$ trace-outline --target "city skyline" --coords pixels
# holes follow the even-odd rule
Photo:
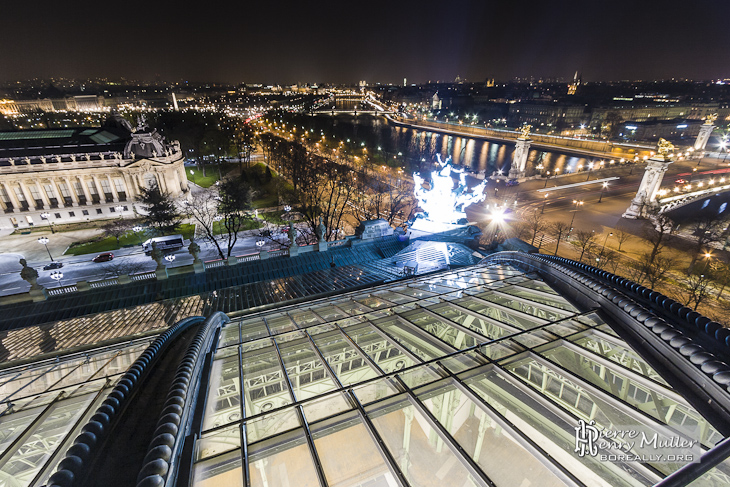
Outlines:
[[[551,3],[525,2],[509,5],[486,2],[456,1],[446,7],[407,1],[394,4],[377,1],[355,6],[325,1],[315,9],[300,5],[286,6],[276,10],[266,5],[224,5],[215,1],[194,16],[188,11],[161,5],[130,4],[126,11],[95,9],[88,13],[82,4],[74,9],[44,1],[32,7],[16,4],[7,7],[5,47],[0,53],[0,81],[33,78],[67,77],[78,78],[111,77],[199,81],[283,83],[310,82],[354,83],[360,80],[386,83],[451,81],[457,77],[471,81],[528,77],[569,79],[577,69],[586,81],[688,78],[698,80],[729,78],[730,69],[719,66],[728,49],[728,37],[721,22],[730,6],[702,0],[680,10],[675,2],[644,2],[639,6],[624,1],[592,6],[569,0]]]

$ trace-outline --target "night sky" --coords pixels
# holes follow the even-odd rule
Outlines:
[[[0,47],[0,81],[41,77],[92,77],[261,83],[322,82],[349,83],[360,81],[401,83],[405,76],[409,83],[453,80],[457,75],[473,81],[519,77],[570,77],[579,69],[587,81],[682,78],[699,79],[730,78],[730,2],[726,0],[658,1],[649,0],[482,1],[348,1],[282,2],[276,1],[196,2],[194,8],[180,1],[163,6],[161,1],[135,2],[39,1],[4,1]]]

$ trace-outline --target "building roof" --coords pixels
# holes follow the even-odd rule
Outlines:
[[[56,155],[78,154],[102,152],[122,152],[130,137],[130,133],[123,129],[113,127],[99,128],[78,127],[80,128],[41,130],[29,130],[0,132],[0,158],[14,158],[17,162],[26,157],[33,158],[43,156],[49,157]]]
[[[472,265],[391,281],[375,280],[363,288],[344,286],[327,294],[289,295],[296,285],[266,278],[254,285],[280,295],[256,308],[239,309],[230,320],[209,306],[179,301],[167,315],[178,322],[155,338],[130,336],[131,341],[7,366],[0,372],[0,473],[18,485],[133,485],[208,485],[396,485],[404,487],[422,485],[652,485],[681,469],[684,486],[702,474],[698,485],[729,485],[728,451],[723,450],[730,432],[730,405],[727,337],[707,319],[650,290],[589,266],[558,258],[505,251]],[[699,441],[694,453],[705,455],[710,471],[698,471],[697,465],[646,457],[642,462],[619,456],[605,459],[581,449],[581,425],[614,431],[632,428],[663,438],[684,437]],[[414,245],[379,261],[384,266],[447,244],[432,241],[430,246]],[[259,290],[240,288],[218,302],[247,299]],[[204,320],[171,313],[175,306],[209,316]],[[621,455],[620,449],[601,446],[601,453]],[[120,325],[133,315],[115,312]],[[315,285],[302,279],[297,290]]]

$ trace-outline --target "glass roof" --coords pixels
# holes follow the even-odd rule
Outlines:
[[[261,313],[234,320],[222,328],[209,381],[201,437],[197,440],[191,485],[403,486],[480,485],[530,486],[589,485],[593,486],[652,485],[680,467],[680,463],[605,461],[575,454],[577,421],[594,421],[600,429],[638,423],[659,432],[697,430],[704,451],[724,437],[611,329],[598,310],[580,310],[536,276],[503,265],[472,267]],[[723,463],[691,485],[730,485],[730,469]]]
[[[121,376],[154,339],[149,337],[117,345],[63,356],[0,370],[0,487],[44,485],[81,429],[112,390]]]

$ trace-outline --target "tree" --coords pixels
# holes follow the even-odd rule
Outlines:
[[[719,241],[722,237],[724,226],[724,219],[719,216],[716,212],[706,210],[698,214],[695,218],[692,232],[696,239],[694,247],[693,257],[688,269],[688,273],[692,273],[695,265],[700,255],[711,243]]]
[[[179,226],[182,220],[181,215],[169,193],[162,191],[155,183],[150,187],[145,187],[141,188],[139,197],[137,199],[146,215],[144,217],[145,222],[156,229],[160,234],[170,233],[174,232],[176,227]]]
[[[221,242],[218,237],[220,228],[218,222],[221,218],[218,213],[219,197],[217,189],[211,189],[192,194],[190,200],[185,202],[185,210],[189,216],[196,224],[196,235],[214,247],[221,259],[227,258],[221,246]]]
[[[614,234],[616,239],[618,243],[618,251],[622,253],[621,247],[631,239],[632,235],[629,233],[625,231],[618,229],[617,229]]]
[[[645,237],[652,245],[652,249],[648,256],[647,264],[651,264],[664,247],[666,245],[668,237],[674,232],[674,222],[663,214],[654,214],[652,220],[654,224],[653,228],[646,231],[645,233]]]
[[[225,229],[225,237],[227,252],[229,258],[238,239],[238,233],[248,227],[253,223],[253,216],[248,212],[252,207],[252,190],[250,185],[238,179],[226,179],[219,185],[218,192],[218,215],[221,216],[220,223]]]
[[[104,233],[115,237],[116,239],[117,245],[119,245],[119,238],[127,233],[131,229],[131,225],[128,221],[119,219],[115,219],[106,223],[101,227]]]
[[[709,272],[705,273],[693,273],[688,275],[686,282],[685,298],[684,301],[685,306],[691,306],[696,311],[699,306],[709,294],[710,290],[709,285],[711,281],[711,276]]]
[[[523,219],[530,233],[531,241],[531,245],[534,245],[535,240],[538,233],[544,230],[545,226],[545,222],[542,214],[535,209],[532,213],[528,214],[526,218]]]
[[[579,230],[575,232],[575,236],[573,242],[571,242],[576,248],[581,250],[579,261],[582,262],[582,259],[585,253],[590,251],[595,244],[596,236],[594,231],[583,230]]]
[[[558,256],[558,251],[561,239],[566,235],[569,229],[569,225],[564,222],[559,221],[551,224],[548,228],[548,233],[556,239],[556,246],[554,255]]]

